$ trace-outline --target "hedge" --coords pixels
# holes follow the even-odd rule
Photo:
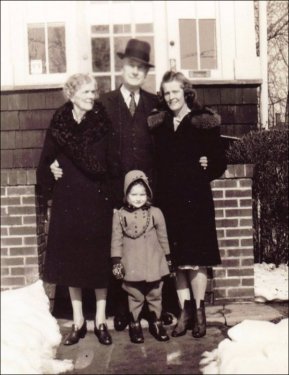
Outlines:
[[[276,263],[277,267],[280,263],[288,263],[288,127],[283,127],[278,129],[257,131],[253,131],[247,134],[230,146],[227,152],[228,164],[250,163],[255,164],[254,170],[252,191],[253,197],[254,257],[256,262]]]

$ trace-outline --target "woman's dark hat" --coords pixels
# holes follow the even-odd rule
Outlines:
[[[148,67],[153,67],[155,66],[149,63],[150,57],[150,45],[148,42],[135,39],[130,39],[128,42],[125,50],[124,53],[120,52],[117,52],[117,55],[122,59],[126,57],[131,58],[139,62],[140,62]]]

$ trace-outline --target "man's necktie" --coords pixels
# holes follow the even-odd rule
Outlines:
[[[136,107],[135,96],[134,92],[132,92],[130,93],[131,99],[129,105],[129,110],[132,116],[134,116],[135,110],[136,112]]]

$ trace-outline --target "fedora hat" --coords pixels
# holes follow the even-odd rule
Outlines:
[[[122,59],[126,57],[131,58],[139,62],[140,62],[148,67],[153,67],[155,66],[149,63],[150,57],[150,45],[148,42],[139,40],[137,39],[130,39],[128,42],[125,50],[124,53],[120,52],[117,52],[117,55]]]

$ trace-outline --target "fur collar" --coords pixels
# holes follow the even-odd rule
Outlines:
[[[105,137],[109,130],[108,117],[107,119],[103,106],[96,101],[92,110],[86,113],[80,124],[77,124],[73,117],[72,110],[73,106],[71,102],[68,102],[58,109],[52,119],[50,127],[52,135],[65,154],[79,167],[85,172],[93,174],[101,173],[105,172],[106,167],[99,162],[95,148],[96,144]]]
[[[221,118],[216,112],[211,109],[207,107],[203,107],[203,108],[191,111],[187,116],[190,120],[190,122],[195,128],[204,129],[208,129],[220,126]],[[159,111],[155,109],[151,113],[148,118],[148,125],[151,130],[159,127],[168,117],[172,117],[171,113],[167,111]]]

